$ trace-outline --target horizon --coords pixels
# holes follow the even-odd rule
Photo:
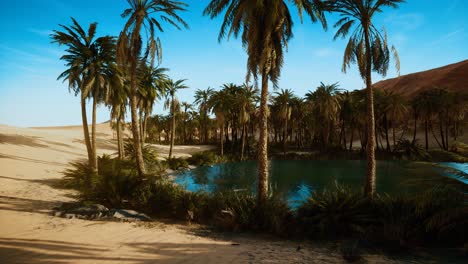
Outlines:
[[[34,127],[79,125],[81,121],[79,99],[68,92],[68,85],[55,79],[65,68],[59,59],[64,49],[50,42],[49,34],[55,29],[59,29],[58,24],[69,25],[73,16],[85,29],[92,22],[98,22],[97,36],[119,34],[125,20],[119,16],[127,6],[126,1],[98,1],[91,10],[88,6],[91,1],[71,1],[66,3],[56,0],[48,0],[46,12],[42,13],[45,1],[33,0],[25,6],[18,2],[2,3],[1,28],[6,37],[0,40],[0,57],[4,62],[0,67],[0,124],[23,127]],[[467,60],[468,52],[463,43],[468,42],[468,35],[465,30],[468,3],[460,0],[444,1],[431,1],[434,5],[427,5],[427,1],[417,0],[402,4],[399,9],[387,9],[376,17],[375,23],[378,28],[386,27],[390,44],[395,44],[401,59],[401,75],[428,70]],[[192,103],[195,90],[211,87],[217,89],[224,83],[244,83],[246,69],[246,55],[239,40],[234,39],[217,41],[220,19],[211,20],[200,13],[208,2],[184,1],[189,4],[188,11],[181,14],[191,28],[179,31],[165,24],[165,32],[157,34],[162,40],[163,58],[162,66],[170,69],[169,76],[174,79],[187,79],[188,89],[181,91],[178,96],[180,100]],[[342,58],[346,41],[341,39],[332,40],[336,30],[332,27],[336,20],[336,15],[327,15],[328,31],[324,31],[319,24],[312,24],[305,17],[303,23],[294,15],[294,37],[290,43],[279,83],[279,88],[291,88],[299,97],[314,89],[322,82],[329,83],[339,82],[341,88],[348,90],[361,89],[364,85],[356,66],[352,66],[345,75],[341,70]],[[109,110],[101,105],[97,114],[97,124],[109,121]],[[391,67],[386,78],[373,74],[373,83],[398,76]],[[161,102],[156,102],[153,113],[164,113]],[[12,20],[17,21],[14,28],[10,26]],[[436,21],[445,21],[442,25]]]

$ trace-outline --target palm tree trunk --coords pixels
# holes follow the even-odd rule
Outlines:
[[[354,138],[354,127],[351,127],[351,135],[350,139],[349,150],[352,151],[353,142]]]
[[[137,110],[137,99],[135,94],[136,92],[136,85],[134,82],[132,85],[133,89],[130,98],[131,122],[132,132],[133,136],[134,150],[136,154],[137,169],[140,177],[143,177],[146,172],[142,151],[140,139],[139,126],[139,122]]]
[[[429,127],[433,136],[437,143],[440,148],[443,149],[443,148],[438,139],[436,136],[436,135],[433,128],[432,123],[429,123]]]
[[[98,171],[98,167],[96,149],[96,116],[97,100],[97,95],[94,95],[93,98],[92,120],[92,137],[91,141],[92,153],[92,168],[95,173],[99,172]]]
[[[282,129],[284,129],[283,134],[283,153],[285,156],[286,152],[286,144],[288,133],[287,134],[288,126],[288,119],[286,116],[285,123],[285,127]]]
[[[121,116],[120,113],[117,119],[117,132],[118,150],[118,155],[119,159],[123,159],[124,155],[123,146],[123,141],[121,125]]]
[[[266,69],[262,75],[261,101],[260,104],[259,129],[258,156],[258,188],[257,193],[258,197],[258,203],[259,207],[263,207],[267,201],[268,189],[268,158],[267,153],[268,149],[268,140],[267,142],[268,133],[268,77]]]
[[[88,162],[90,167],[92,167],[94,163],[93,161],[92,154],[92,149],[90,137],[89,132],[87,117],[86,108],[86,99],[82,94],[81,99],[81,105],[82,123],[84,135],[84,139],[87,150],[88,156]]]
[[[220,133],[220,153],[221,157],[224,157],[224,122],[221,126]]]
[[[244,152],[246,137],[246,126],[245,122],[242,126],[242,135],[241,152],[241,161],[245,160],[244,159]]]
[[[169,160],[172,156],[172,152],[174,144],[175,132],[175,121],[176,123],[175,116],[174,101],[174,97],[172,97],[171,107],[172,119],[171,131],[170,140],[170,145],[169,156]]]
[[[367,116],[368,120],[367,124],[368,126],[367,137],[368,135],[367,144],[367,169],[366,182],[364,190],[366,195],[370,198],[373,198],[375,191],[376,170],[375,149],[375,127],[374,106],[374,102],[372,85],[371,66],[372,61],[371,61],[369,33],[369,26],[365,26],[364,28],[366,51],[366,82],[367,90],[366,88],[367,102]]]
[[[428,149],[428,122],[426,118],[425,123],[425,148],[427,152]]]
[[[417,121],[418,117],[417,113],[415,111],[414,120],[414,125],[413,136],[412,143],[414,144],[416,140],[417,125]]]

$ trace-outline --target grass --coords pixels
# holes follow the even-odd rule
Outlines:
[[[255,195],[249,192],[221,192],[209,193],[188,191],[170,181],[154,175],[143,178],[138,177],[132,161],[114,159],[104,156],[99,158],[100,175],[95,175],[83,164],[73,163],[71,169],[67,170],[65,179],[66,185],[79,191],[81,200],[101,203],[109,207],[134,209],[152,216],[168,218],[210,225],[221,230],[261,232],[283,236],[311,239],[356,239],[374,241],[402,246],[434,244],[460,246],[467,242],[468,232],[468,204],[463,194],[449,185],[432,189],[416,196],[391,196],[384,194],[377,195],[372,201],[368,199],[359,191],[340,185],[313,194],[297,210],[292,210],[281,197],[270,196],[264,208],[258,208]]]

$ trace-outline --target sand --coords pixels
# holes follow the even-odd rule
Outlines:
[[[210,232],[203,232],[203,227],[172,223],[154,222],[144,224],[79,220],[54,217],[50,215],[51,208],[72,200],[73,191],[56,188],[56,183],[63,177],[62,173],[71,161],[86,160],[86,151],[82,139],[82,131],[80,126],[42,128],[20,128],[0,125],[0,263],[239,263],[340,263],[344,261],[336,249],[317,244],[301,243],[302,250],[297,251],[298,242],[243,234],[214,234]],[[110,128],[105,124],[99,124],[98,129],[98,140],[99,154],[105,153],[112,154],[116,151]],[[175,156],[187,156],[191,153],[212,148],[209,146],[175,146]],[[365,257],[372,263],[388,263],[389,259],[381,255],[369,255]],[[164,154],[168,147],[155,145]]]

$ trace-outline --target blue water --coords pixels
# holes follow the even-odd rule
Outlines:
[[[291,206],[295,207],[316,191],[320,191],[324,188],[331,187],[337,183],[357,188],[363,188],[366,171],[366,162],[361,160],[322,161],[308,160],[274,160],[269,163],[270,181],[270,187],[274,192],[286,198]],[[468,164],[452,163],[441,163],[438,167],[431,163],[399,161],[378,161],[376,187],[378,192],[385,192],[391,194],[399,194],[416,192],[427,188],[427,180],[424,186],[418,184],[418,180],[433,179],[447,176],[466,183],[467,177],[462,177],[440,167],[440,165],[452,168],[461,174],[468,173]],[[188,191],[203,191],[210,192],[232,190],[256,192],[257,163],[253,161],[238,162],[199,167],[195,169],[179,173],[175,178],[175,182],[184,186]]]

